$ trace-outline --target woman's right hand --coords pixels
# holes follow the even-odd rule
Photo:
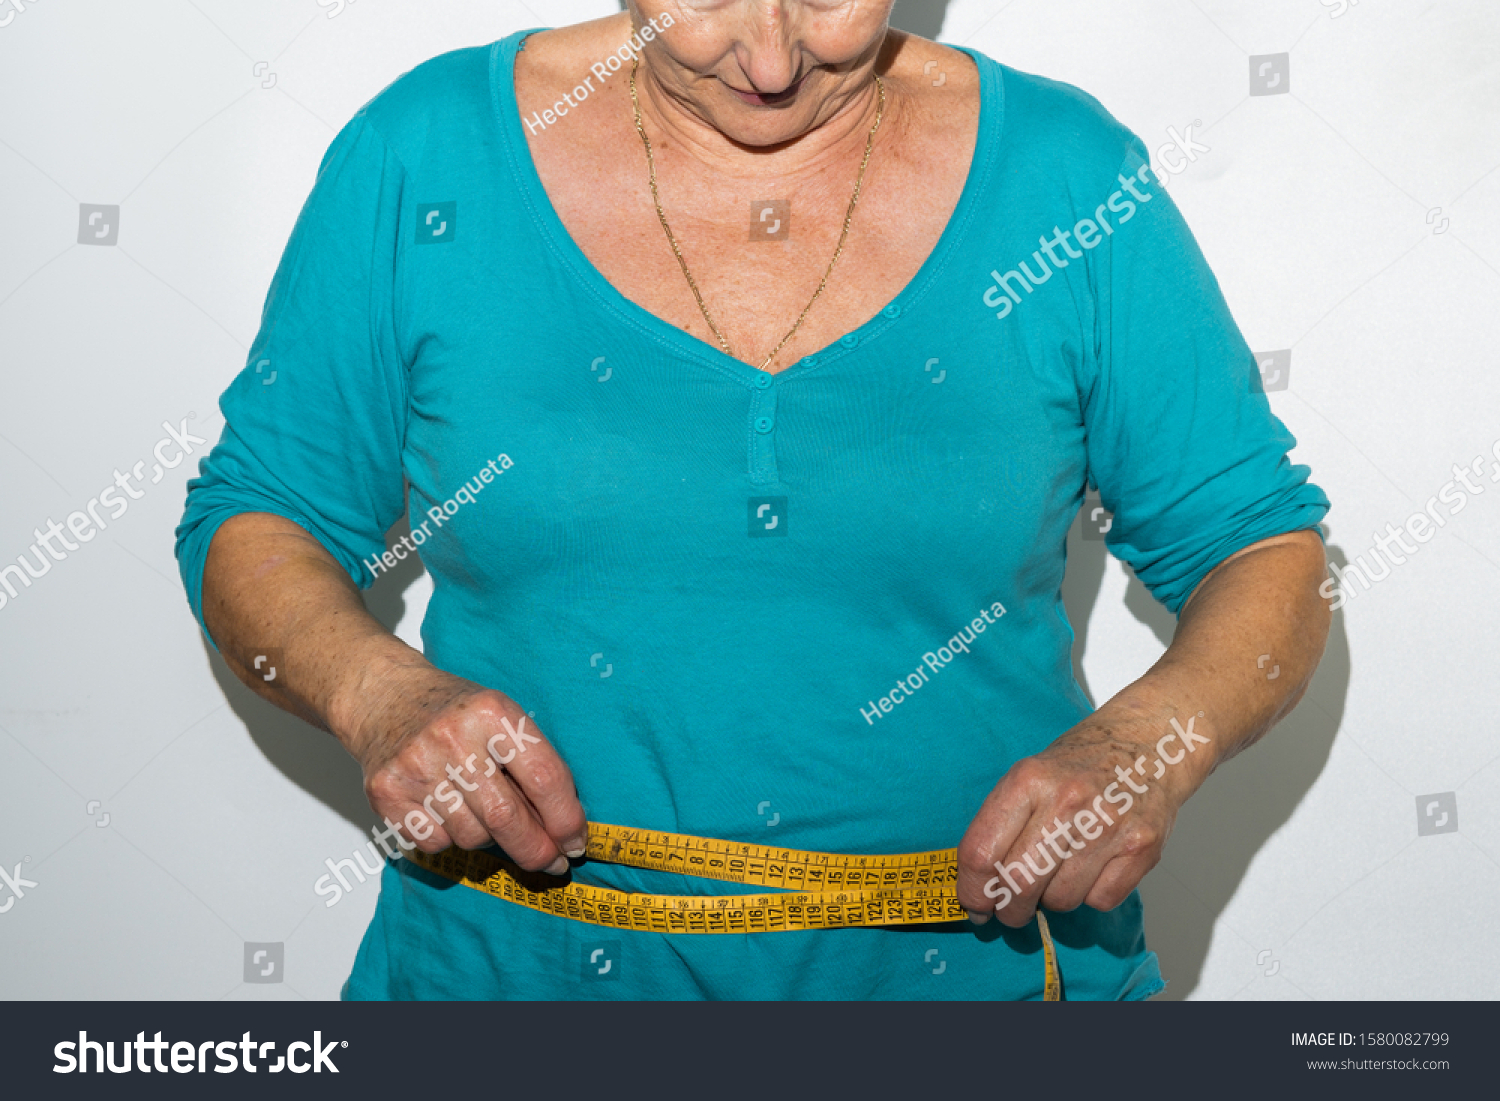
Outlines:
[[[229,667],[256,695],[334,734],[363,768],[365,792],[376,812],[403,831],[402,846],[434,853],[454,844],[473,850],[494,842],[525,870],[564,874],[568,856],[583,854],[588,826],[568,768],[520,706],[505,695],[438,669],[373,618],[344,568],[309,531],[290,520],[269,513],[241,513],[221,523],[210,544],[203,575],[203,620]],[[271,679],[259,671],[265,654],[279,653]]]
[[[373,809],[429,854],[455,844],[464,849],[478,849],[495,842],[522,868],[561,876],[569,869],[567,858],[583,856],[588,824],[569,769],[520,705],[502,693],[439,670],[413,652],[393,668],[385,662],[378,678],[361,677],[366,689],[351,728],[339,736],[364,769],[364,789]]]

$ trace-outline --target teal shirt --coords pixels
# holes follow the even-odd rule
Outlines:
[[[1130,133],[1079,90],[1008,69],[977,53],[982,99],[977,146],[963,195],[939,243],[911,283],[868,323],[772,377],[640,309],[607,283],[567,234],[539,182],[513,93],[513,62],[527,32],[419,65],[364,107],[333,142],[274,279],[247,367],[223,395],[224,434],[192,483],[177,545],[185,585],[200,623],[202,566],[216,526],[240,511],[274,512],[308,528],[362,587],[371,584],[387,530],[407,511],[434,588],[421,633],[436,666],[504,692],[525,707],[571,767],[587,814],[595,821],[826,852],[912,852],[954,847],[1007,767],[1043,749],[1092,710],[1071,671],[1072,634],[1061,599],[1066,534],[1090,483],[1114,517],[1107,544],[1173,613],[1213,565],[1254,540],[1318,525],[1328,500],[1286,456],[1294,441],[1256,385],[1256,366],[1189,231]],[[616,931],[538,913],[446,882],[399,859],[382,871],[380,900],[346,987],[349,998],[678,998],[1023,999],[1042,995],[1037,926],[1013,932],[996,923],[701,936]],[[1163,987],[1136,893],[1111,913],[1082,908],[1051,918],[1070,999],[1142,999]],[[738,885],[588,862],[574,872],[578,882],[662,894],[743,894]],[[586,963],[598,947],[615,963],[601,980]]]

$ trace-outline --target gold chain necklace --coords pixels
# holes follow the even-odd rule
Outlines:
[[[640,62],[637,53],[631,69],[629,87],[633,106],[635,127],[644,145],[648,163],[650,188],[661,225],[705,319],[726,354],[738,359],[712,318],[669,225],[660,201],[652,146],[643,127],[636,87],[636,73]],[[764,370],[800,327],[807,314],[820,296],[843,250],[872,151],[874,137],[881,124],[886,101],[883,80],[876,74],[875,81],[879,95],[879,104],[876,118],[868,134],[863,157],[854,189],[846,213],[837,247],[814,294],[792,327],[766,358],[759,369]]]

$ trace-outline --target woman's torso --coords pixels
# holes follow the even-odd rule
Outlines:
[[[507,87],[512,65],[532,46],[508,49],[441,60],[424,79],[473,81],[487,59],[486,100],[454,99],[439,120],[398,119],[396,100],[369,112],[409,172],[400,217],[423,237],[428,200],[455,200],[457,233],[434,247],[401,247],[395,329],[407,367],[403,457],[413,525],[429,524],[420,552],[435,584],[422,629],[428,655],[444,668],[513,695],[567,758],[595,819],[727,838],[763,828],[758,803],[786,804],[777,833],[789,846],[840,851],[911,851],[955,845],[986,792],[1015,759],[1040,750],[1089,710],[1074,677],[1060,593],[1065,536],[1082,494],[1088,456],[1073,367],[1082,354],[1077,310],[1087,284],[1057,279],[1027,305],[1026,324],[1002,325],[982,301],[995,255],[1012,255],[1071,206],[1067,190],[1005,168],[1006,99],[997,67],[990,63],[975,173],[926,254],[905,253],[920,270],[898,286],[873,258],[878,241],[840,261],[841,287],[884,280],[879,296],[824,312],[801,357],[773,377],[720,353],[702,330],[682,332],[697,312],[650,208],[634,129],[618,128],[621,201],[657,271],[616,251],[618,286],[569,230],[567,217],[594,218],[615,184],[594,172],[551,165],[566,209],[531,164],[528,143],[591,141],[582,111],[531,134]],[[889,712],[878,701],[997,601],[1005,617],[972,645]],[[502,451],[515,465],[443,522],[427,519]],[[626,889],[678,890],[655,873],[599,868],[597,874]],[[746,229],[744,216],[723,236],[726,264],[757,247],[729,238]],[[630,300],[631,292],[671,299],[659,315]],[[554,91],[577,84],[590,65],[581,63]],[[806,303],[801,288],[776,337]],[[738,303],[751,321],[772,311]]]
[[[1089,196],[1112,180],[1125,140],[1102,121],[1095,156],[1043,149],[1021,128],[1016,152],[1008,145],[1009,95],[998,65],[922,45],[941,59],[919,92],[925,55],[914,48],[889,77],[914,106],[875,153],[846,255],[774,378],[716,350],[655,218],[622,70],[544,131],[526,122],[625,41],[585,39],[512,83],[513,66],[547,36],[436,58],[366,110],[367,121],[399,166],[392,336],[400,360],[401,468],[434,590],[422,628],[431,661],[518,699],[569,763],[587,813],[596,821],[824,851],[908,852],[955,846],[987,793],[1012,762],[1041,749],[1085,714],[1060,595],[1066,533],[1082,494],[1088,455],[1074,369],[1083,355],[1087,282],[1079,265],[1025,305],[1025,324],[1002,325],[984,301],[993,264],[1035,248],[1035,228],[1077,218],[1065,170]],[[940,989],[901,933],[631,942],[636,996],[1038,997],[1041,976],[1026,932],[1012,947],[943,927],[948,976]],[[765,355],[804,307],[833,249],[863,143],[821,193],[792,192],[791,245],[749,244],[750,201],[788,196],[692,188],[669,148],[662,164],[663,198],[690,264],[734,343]],[[494,996],[563,996],[550,963],[603,934],[495,901],[420,889],[407,873],[401,894],[384,894],[376,927],[401,945],[403,971],[353,989]],[[1114,913],[1061,915],[1053,927],[1070,960],[1070,991],[1103,998],[1151,988],[1135,899]],[[727,894],[735,885],[592,863],[575,871],[580,880],[631,892]],[[480,489],[477,473],[502,451],[514,463]],[[441,521],[426,520],[468,483],[474,496]],[[417,944],[467,944],[450,962]]]

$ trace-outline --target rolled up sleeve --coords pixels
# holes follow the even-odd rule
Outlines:
[[[202,626],[202,574],[212,536],[227,518],[243,512],[265,512],[291,519],[314,535],[362,588],[374,579],[363,563],[384,550],[384,534],[403,511],[402,449],[407,415],[407,378],[396,334],[397,266],[405,169],[362,113],[337,136],[322,161],[315,185],[298,218],[267,295],[261,325],[245,366],[219,400],[225,423],[220,439],[189,484],[184,515],[176,533],[176,555],[191,607]]]
[[[1081,389],[1090,475],[1114,521],[1105,538],[1113,553],[1129,565],[1154,597],[1175,614],[1207,573],[1235,551],[1273,535],[1316,527],[1330,506],[1324,491],[1308,480],[1310,469],[1288,460],[1296,439],[1270,409],[1253,355],[1235,323],[1216,280],[1176,206],[1149,170],[1137,188],[1150,197],[1096,252],[1094,344]],[[1145,160],[1137,143],[1120,169],[1123,177],[1138,173]]]

